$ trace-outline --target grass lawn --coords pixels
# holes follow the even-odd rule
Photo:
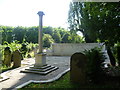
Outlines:
[[[3,66],[1,67],[0,68],[1,72],[4,72],[15,68]]]
[[[36,84],[32,83],[22,88],[22,89],[29,88],[72,88],[79,87],[79,86],[71,84],[69,81],[70,77],[69,78],[70,73],[69,72],[66,74],[58,80],[51,83],[40,84]]]
[[[0,76],[0,79],[4,78]]]
[[[85,89],[90,88],[96,88],[94,89],[99,88],[120,88],[115,86],[104,84],[106,85],[98,85],[92,84],[86,85],[74,84],[70,82],[70,72],[69,72],[66,74],[58,80],[51,83],[46,83],[42,84],[38,83],[39,84],[32,83],[20,89],[20,90],[32,88],[87,88]]]

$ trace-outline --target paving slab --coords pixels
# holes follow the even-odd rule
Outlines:
[[[35,62],[35,58],[31,58],[23,60],[22,61],[22,67],[17,68],[12,70],[10,70],[1,74],[3,76],[7,77],[9,78],[5,80],[0,82],[0,89],[1,89],[5,90],[9,88],[9,90],[13,90],[12,89],[17,87],[25,83],[31,81],[29,80],[34,81],[39,81],[37,82],[42,81],[40,82],[44,81],[48,80],[48,81],[52,79],[55,80],[53,79],[57,76],[61,76],[58,74],[65,72],[63,71],[69,70],[70,66],[70,56],[47,56],[46,59],[46,63],[49,65],[55,66],[60,68],[46,75],[42,75],[30,73],[20,73],[20,71],[26,69],[30,67],[34,67],[33,66]]]

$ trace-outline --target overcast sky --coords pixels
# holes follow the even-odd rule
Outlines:
[[[57,27],[61,26],[62,27],[67,28],[67,20],[68,16],[69,4],[71,0],[0,0],[0,25],[15,26],[38,26],[39,20],[39,16],[37,14],[38,11],[42,11],[46,14],[45,15],[43,18],[43,26],[48,26]]]

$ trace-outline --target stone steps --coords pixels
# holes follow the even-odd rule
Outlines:
[[[52,66],[42,69],[34,68],[28,69],[24,69],[26,70],[35,71],[44,72],[49,70],[55,67],[53,66]]]
[[[28,69],[26,69],[19,72],[23,73],[33,73],[43,75],[45,75],[49,73],[58,69],[58,67],[47,65],[46,66],[40,67],[31,67]]]
[[[51,65],[47,65],[47,64],[41,67],[37,67],[35,66],[33,67],[29,67],[32,69],[44,69],[50,67],[51,67]]]

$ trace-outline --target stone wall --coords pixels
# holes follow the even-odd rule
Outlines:
[[[81,52],[85,50],[86,49],[87,50],[91,49],[95,47],[100,47],[100,44],[98,43],[82,43],[78,44],[72,43],[55,43],[53,44],[52,45],[52,49],[51,50],[47,50],[47,54],[49,55],[53,55],[64,56],[70,56],[76,52]]]

